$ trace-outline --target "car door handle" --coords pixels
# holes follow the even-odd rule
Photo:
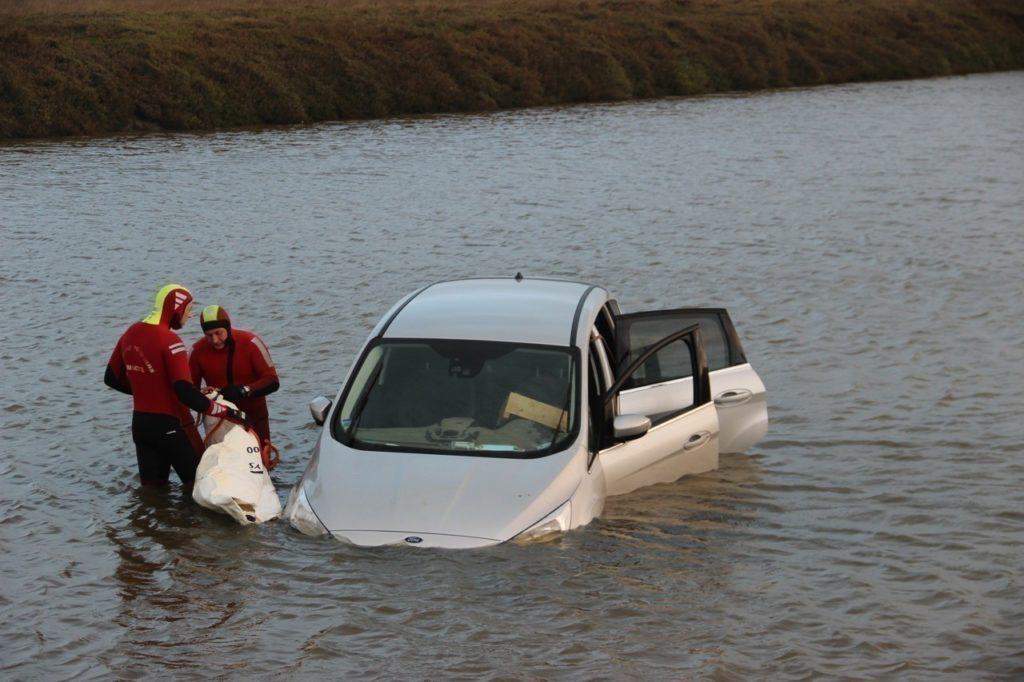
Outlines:
[[[684,445],[684,450],[690,450],[698,447],[706,443],[710,439],[711,435],[709,431],[702,431],[691,436]]]
[[[715,404],[721,406],[732,406],[742,404],[751,399],[752,395],[752,391],[745,389],[730,389],[718,394],[714,398]]]

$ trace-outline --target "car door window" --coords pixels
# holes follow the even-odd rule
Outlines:
[[[617,331],[617,348],[619,365],[625,366],[653,342],[676,330],[689,325],[699,324],[709,371],[714,371],[746,362],[746,358],[728,313],[725,309],[705,308],[684,308],[636,313],[619,317],[628,321],[628,332]],[[644,377],[638,377],[638,381],[642,381]]]
[[[713,371],[730,366],[730,352],[729,343],[719,316],[712,313],[705,314],[693,314],[686,316],[686,322],[697,322],[700,326],[705,353],[707,358],[709,371]]]
[[[659,424],[695,407],[710,402],[706,358],[703,351],[699,325],[692,325],[675,331],[657,340],[643,339],[636,351],[628,355],[628,361],[618,368],[616,382],[609,391],[606,400],[618,399],[618,414],[640,414],[651,418],[653,424]],[[632,336],[632,322],[627,315],[620,319],[619,332]]]
[[[680,340],[666,346],[646,359],[631,376],[625,385],[626,389],[637,388],[686,378],[692,376],[692,362],[690,349],[684,341]],[[640,351],[628,354],[625,360],[627,364],[633,361],[637,355],[650,347],[654,343],[646,343],[636,351]]]
[[[629,413],[642,414],[649,417],[654,426],[668,420],[693,406],[694,400],[692,373],[693,359],[690,345],[682,338],[665,346],[643,361],[626,381],[620,395],[620,411],[624,414]]]

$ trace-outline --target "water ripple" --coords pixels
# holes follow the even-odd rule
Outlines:
[[[156,135],[0,146],[0,251],[3,457],[0,466],[0,671],[12,678],[187,676],[501,679],[1024,678],[1022,573],[1024,569],[1024,393],[1024,345],[1020,337],[1024,196],[1024,73],[728,96],[208,134]],[[610,500],[602,519],[551,544],[460,552],[359,549],[301,536],[281,524],[245,529],[189,503],[177,487],[160,494],[135,488],[128,399],[102,387],[103,364],[124,325],[145,314],[152,292],[166,280],[187,282],[201,304],[222,303],[240,326],[261,332],[282,372],[282,389],[269,400],[284,461],[275,474],[281,492],[299,480],[315,434],[304,405],[312,395],[333,393],[372,324],[401,295],[437,278],[518,271],[599,281],[617,293],[624,310],[692,305],[727,305],[770,392],[772,432],[752,453],[723,456],[720,471]]]

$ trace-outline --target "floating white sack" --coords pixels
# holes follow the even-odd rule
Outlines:
[[[263,466],[258,438],[253,433],[235,423],[206,416],[204,420],[208,446],[198,467],[192,495],[194,500],[204,507],[227,514],[243,525],[268,521],[280,516],[282,508],[270,476]],[[230,407],[236,406],[218,397],[218,402]]]

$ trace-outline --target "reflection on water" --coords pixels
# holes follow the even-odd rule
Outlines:
[[[138,487],[117,516],[118,522],[106,528],[107,539],[116,549],[118,564],[114,571],[122,603],[113,622],[123,629],[119,643],[102,655],[113,669],[143,674],[155,664],[167,669],[203,669],[204,662],[190,660],[192,648],[199,639],[211,645],[211,635],[237,615],[245,595],[237,591],[236,578],[246,568],[249,558],[242,547],[228,551],[204,540],[211,527],[241,534],[238,540],[243,542],[247,531],[234,525],[230,519],[213,514],[199,507],[181,489],[165,490]],[[185,637],[181,628],[187,626],[192,634]]]
[[[1024,73],[732,96],[203,135],[158,135],[0,146],[0,343],[4,388],[0,403],[0,671],[15,678],[150,676],[168,669],[196,675],[298,676],[720,678],[837,676],[1024,677],[1019,579],[1024,566],[1024,410],[1020,275],[1024,250]],[[361,549],[301,536],[279,523],[243,529],[171,492],[136,489],[127,400],[101,386],[102,368],[118,335],[165,280],[186,282],[202,304],[218,303],[267,340],[282,375],[282,389],[269,400],[284,463],[274,472],[280,493],[299,479],[316,433],[304,406],[312,395],[333,394],[370,327],[396,298],[436,278],[519,271],[605,283],[627,311],[687,305],[727,305],[769,392],[772,423],[768,437],[748,454],[723,456],[720,471],[609,500],[602,519],[551,544],[462,552]]]
[[[106,537],[116,548],[119,563],[114,574],[120,584],[122,598],[127,604],[161,589],[159,577],[168,570],[173,563],[165,558],[171,548],[181,543],[180,534],[176,527],[181,525],[181,511],[187,508],[177,496],[169,496],[166,490],[159,490],[149,487],[139,487],[131,497],[131,503],[121,510],[117,525],[107,525]],[[130,623],[132,619],[122,617],[119,622]],[[129,520],[127,527],[121,526],[125,517]],[[162,556],[150,559],[156,552]]]

